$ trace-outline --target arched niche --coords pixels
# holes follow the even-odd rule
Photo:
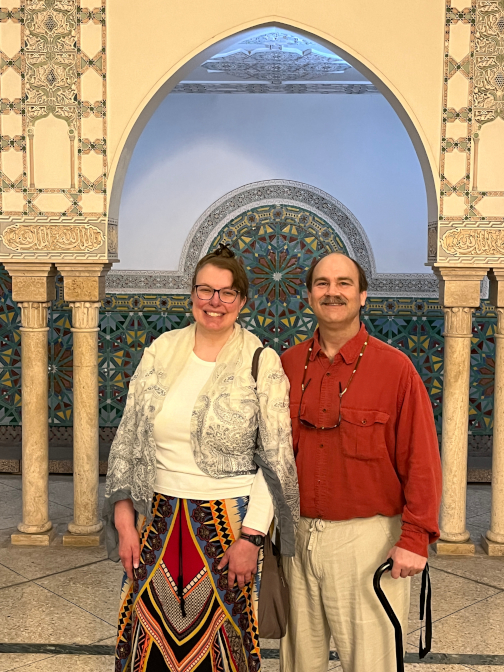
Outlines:
[[[244,40],[249,35],[255,34],[259,28],[275,27],[295,32],[317,42],[338,55],[356,68],[375,85],[391,105],[399,117],[409,135],[419,160],[423,174],[427,198],[429,223],[437,221],[438,213],[438,195],[434,176],[438,169],[421,125],[405,99],[393,84],[386,78],[377,65],[358,58],[355,51],[341,45],[321,33],[295,22],[289,23],[282,17],[277,20],[259,21],[243,29],[237,29],[234,33],[214,36],[198,50],[194,51],[173,71],[168,72],[163,79],[156,83],[154,88],[138,107],[124,131],[112,161],[110,173],[109,223],[117,225],[121,195],[128,166],[136,143],[147,123],[158,106],[174,87],[197,66],[225,49],[239,39]]]

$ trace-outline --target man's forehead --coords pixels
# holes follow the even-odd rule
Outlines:
[[[344,277],[349,279],[358,280],[358,271],[354,262],[343,254],[334,253],[324,258],[315,266],[313,277],[313,282],[320,278],[336,278],[340,279]]]

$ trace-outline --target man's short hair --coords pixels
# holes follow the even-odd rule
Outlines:
[[[354,263],[358,271],[359,285],[359,292],[361,293],[368,290],[368,281],[364,270],[361,266],[356,260],[345,254],[341,252],[336,252],[336,254],[340,254],[347,257],[349,259]],[[313,260],[312,264],[308,270],[306,276],[306,284],[308,291],[312,291],[313,276],[316,267],[321,260],[335,253],[328,253],[318,258]]]

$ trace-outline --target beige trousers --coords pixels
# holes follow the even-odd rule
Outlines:
[[[344,672],[393,672],[396,668],[394,630],[373,589],[373,576],[376,570],[386,559],[388,552],[400,537],[401,521],[399,516],[391,518],[376,516],[372,518],[346,521],[326,521],[301,518],[297,536],[295,558],[284,558],[284,566],[290,589],[291,609],[287,633],[280,643],[280,672],[327,672],[330,640],[332,634]],[[402,626],[404,637],[407,632],[410,592],[410,579],[392,579],[389,572],[382,577],[381,585]]]

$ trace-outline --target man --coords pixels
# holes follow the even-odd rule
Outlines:
[[[389,557],[394,561],[392,573],[384,576],[381,583],[406,633],[408,620],[410,577],[422,571],[428,556],[428,545],[439,537],[438,516],[441,493],[441,474],[438,444],[430,400],[421,379],[406,354],[372,337],[360,323],[360,311],[366,300],[367,281],[363,270],[354,260],[336,252],[322,258],[307,274],[308,301],[319,323],[313,338],[288,350],[281,359],[291,384],[290,406],[301,499],[301,519],[297,537],[295,558],[284,564],[291,593],[291,608],[287,635],[281,642],[281,671],[286,672],[327,672],[329,645],[332,634],[344,672],[392,672],[396,667],[393,629],[373,590],[372,579],[376,568]]]

